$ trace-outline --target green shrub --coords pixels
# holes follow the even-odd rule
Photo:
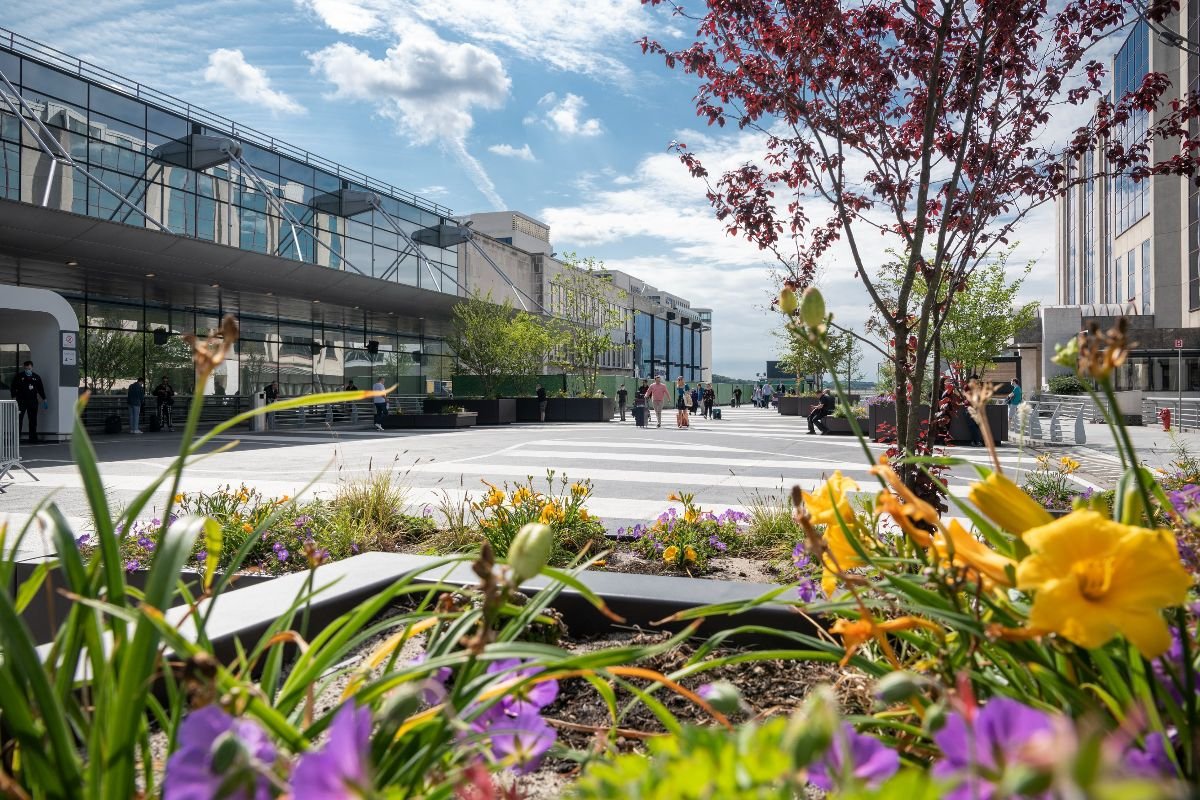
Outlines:
[[[469,504],[475,527],[483,538],[487,540],[498,557],[506,557],[510,544],[520,529],[526,524],[536,522],[550,526],[555,535],[551,563],[557,565],[571,564],[592,544],[603,539],[605,531],[603,524],[586,510],[586,502],[592,494],[591,481],[572,483],[565,474],[556,480],[552,470],[546,475],[546,492],[536,489],[532,477],[513,484],[505,483],[502,488],[489,484],[489,491],[480,499]]]
[[[1085,394],[1089,388],[1076,376],[1072,374],[1066,375],[1058,375],[1051,377],[1048,381],[1048,390],[1050,394],[1073,395]]]

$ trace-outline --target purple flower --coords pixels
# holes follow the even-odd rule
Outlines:
[[[75,541],[77,546],[85,546],[89,543],[90,539],[90,534],[84,534],[76,537]]]
[[[446,685],[452,675],[452,670],[448,667],[439,667],[432,675],[428,676],[422,686],[422,698],[425,703],[432,706],[444,701],[448,693]],[[410,662],[414,666],[424,663],[427,657],[427,653],[421,653]]]
[[[298,529],[306,526],[310,524],[312,517],[305,515],[299,515],[294,521],[294,527]]]
[[[1029,707],[1009,698],[998,697],[993,699],[979,711],[972,725],[960,712],[950,714],[941,730],[933,736],[944,757],[934,766],[933,775],[937,778],[963,778],[962,782],[945,797],[949,800],[991,800],[995,793],[993,782],[1000,780],[1007,765],[1034,761],[1033,755],[1045,756],[1045,741],[1053,735],[1052,719],[1049,714]]]
[[[203,563],[207,560],[207,550],[200,550],[195,557],[198,562]]]
[[[350,551],[354,554],[359,554],[359,548],[356,543],[351,543],[350,547]]]
[[[147,549],[154,549],[154,541],[144,536],[141,536],[137,541],[138,546]]]
[[[149,528],[157,528],[161,527],[162,523],[160,519],[156,517],[151,520],[149,524]]]
[[[422,516],[425,518],[432,518],[433,512],[429,505],[424,505],[422,512]]]
[[[719,552],[724,552],[728,549],[726,544],[715,535],[709,537],[708,544]]]
[[[142,567],[139,561],[135,559],[130,559],[125,564],[125,570],[130,573],[138,570]]]
[[[473,724],[473,731],[489,739],[493,757],[502,764],[513,769],[519,774],[527,774],[537,769],[546,753],[556,740],[556,734],[534,707],[526,706],[515,712],[507,712],[495,706]]]
[[[1156,732],[1146,736],[1142,748],[1130,747],[1125,750],[1123,760],[1126,771],[1133,776],[1148,778],[1176,777],[1177,770],[1167,751],[1162,733]]]
[[[278,561],[285,562],[289,559],[289,551],[279,542],[277,542],[272,545],[273,552]]]
[[[830,747],[809,766],[809,782],[827,792],[832,791],[848,772],[857,781],[862,782],[871,788],[878,785],[896,773],[899,768],[899,754],[875,738],[857,733],[850,724],[845,723],[835,735]]]
[[[1186,666],[1182,645],[1177,627],[1171,627],[1171,644],[1168,650],[1158,659],[1152,662],[1153,672],[1159,683],[1176,703],[1182,703],[1184,698],[1183,689],[1186,684],[1184,673]],[[1193,682],[1200,682],[1200,676],[1193,678]],[[1200,685],[1195,685],[1196,692],[1200,692]]]
[[[180,726],[176,750],[167,762],[164,781],[163,800],[208,800],[218,796],[223,786],[232,790],[221,796],[234,800],[268,800],[272,795],[269,781],[261,772],[275,762],[276,750],[263,729],[253,721],[233,718],[214,704],[189,713]],[[218,748],[229,747],[232,739],[241,751],[224,773],[213,772],[213,757]]]
[[[507,711],[518,712],[527,707],[537,710],[553,703],[558,693],[558,684],[555,679],[541,682],[525,685],[504,697],[500,704]],[[514,659],[495,661],[488,666],[487,672],[491,674],[507,673],[505,679],[523,679],[533,677],[543,670],[539,667],[526,667],[521,661]]]
[[[338,711],[330,727],[327,741],[320,750],[307,752],[299,758],[292,776],[292,800],[343,800],[367,795],[371,788],[369,757],[372,716],[369,708],[356,708],[353,702],[347,702]]]

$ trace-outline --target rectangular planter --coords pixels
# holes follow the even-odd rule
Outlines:
[[[778,409],[780,414],[786,416],[798,416],[807,417],[814,406],[818,404],[818,397],[783,396],[778,399]],[[853,404],[859,402],[860,396],[855,394],[848,394],[849,401]]]
[[[547,401],[546,422],[607,422],[616,414],[616,401],[611,398],[571,398],[549,397]],[[516,398],[517,422],[540,422],[537,398]]]
[[[868,435],[875,441],[880,441],[879,428],[882,424],[895,427],[896,415],[895,403],[872,405],[868,407]],[[1007,407],[1002,405],[987,405],[986,415],[995,443],[1002,443],[1009,439]],[[950,434],[953,444],[967,444],[971,441],[967,422],[967,411],[963,408],[951,423]],[[928,419],[929,407],[926,403],[919,407],[919,420]]]
[[[469,412],[475,412],[477,416],[476,425],[492,425],[509,424],[517,421],[516,406],[516,400],[512,398],[489,399],[485,398],[468,399],[450,398],[426,398],[424,402],[424,411],[428,414],[439,414],[444,406],[458,406]]]
[[[383,424],[384,429],[426,429],[465,428],[475,425],[478,415],[474,412],[463,412],[464,413],[441,414],[391,414],[386,417]]]
[[[25,623],[29,628],[37,644],[43,644],[52,640],[59,625],[65,621],[74,603],[59,593],[58,588],[65,588],[59,577],[58,569],[52,569],[47,575],[41,587],[21,615]],[[30,577],[43,561],[54,561],[53,556],[15,563],[13,573],[14,589]],[[233,582],[238,589],[274,580],[276,576],[257,574],[242,574],[234,577]],[[148,570],[136,570],[126,573],[126,585],[139,590],[144,590],[148,574]],[[202,576],[197,573],[192,573],[185,580],[185,585],[193,597],[201,594]],[[174,602],[182,602],[182,596],[177,593],[174,598]],[[219,574],[213,581],[219,580]]]

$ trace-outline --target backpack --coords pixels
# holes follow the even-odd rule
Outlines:
[[[120,415],[114,414],[110,414],[104,418],[104,433],[110,435],[121,433],[122,424]]]

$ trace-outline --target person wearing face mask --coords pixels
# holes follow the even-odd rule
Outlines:
[[[37,422],[40,398],[41,407],[48,408],[48,403],[42,379],[33,370],[33,362],[25,361],[22,369],[17,375],[10,388],[13,399],[17,402],[20,414],[18,432],[26,417],[29,417],[29,443],[38,443]]]

